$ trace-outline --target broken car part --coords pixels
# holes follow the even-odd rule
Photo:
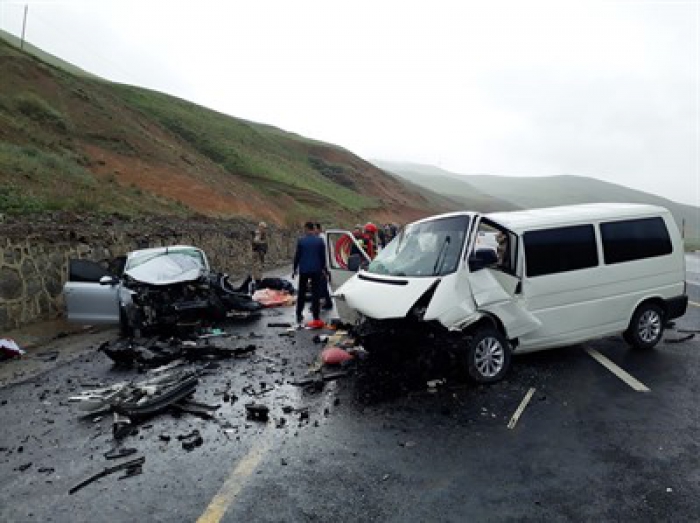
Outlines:
[[[94,475],[86,479],[70,489],[68,494],[73,494],[93,482],[101,478],[119,471],[133,469],[142,466],[145,462],[145,457],[141,457],[106,468]]]
[[[250,403],[245,406],[247,414],[248,419],[255,420],[253,421],[267,422],[269,418],[269,408],[265,405]]]

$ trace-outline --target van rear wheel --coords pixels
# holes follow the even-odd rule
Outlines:
[[[639,306],[632,317],[629,327],[623,334],[623,338],[633,347],[639,349],[651,349],[660,341],[663,335],[664,326],[663,311],[659,306],[651,303],[647,303]]]
[[[485,327],[477,330],[469,339],[467,346],[467,369],[470,377],[478,383],[491,383],[501,380],[509,369],[511,360],[511,348],[508,342],[500,332],[491,327]]]

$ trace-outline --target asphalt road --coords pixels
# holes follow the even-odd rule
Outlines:
[[[292,309],[269,310],[258,320],[233,322],[226,326],[231,346],[257,345],[256,353],[248,358],[220,361],[221,367],[202,379],[195,396],[198,401],[221,404],[216,421],[164,414],[140,424],[138,434],[127,437],[122,446],[136,448],[146,459],[141,475],[121,480],[118,475],[107,476],[69,496],[69,488],[111,464],[102,455],[113,447],[110,418],[81,418],[67,397],[88,385],[143,377],[132,370],[118,372],[96,346],[116,335],[114,330],[84,333],[57,339],[32,351],[24,360],[0,363],[0,418],[0,521],[168,521],[695,521],[700,516],[700,410],[696,401],[700,387],[700,337],[676,343],[683,329],[700,329],[700,285],[690,284],[687,291],[693,304],[655,351],[633,352],[618,337],[515,358],[512,370],[504,381],[491,386],[477,386],[456,380],[429,390],[426,382],[443,376],[425,374],[410,363],[387,369],[362,360],[352,376],[327,384],[323,390],[307,390],[287,383],[305,375],[322,348],[311,340],[317,332],[300,330],[289,337],[267,323],[293,321]],[[595,349],[649,389],[639,393],[586,352]],[[272,416],[268,424],[246,420],[244,404],[251,400],[270,406]],[[198,428],[205,443],[186,452],[176,437]],[[513,429],[507,426],[530,390],[535,389]],[[239,397],[231,403],[221,401],[224,389]],[[253,398],[245,390],[252,391],[275,389]]]

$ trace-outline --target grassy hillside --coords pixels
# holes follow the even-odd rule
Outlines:
[[[92,77],[45,53],[23,52],[0,38],[0,213],[18,214],[53,210],[88,211],[102,213],[180,215],[202,214],[214,217],[247,216],[292,225],[311,218],[335,225],[367,219],[404,221],[453,208],[454,203],[443,197],[411,187],[340,147],[312,140],[265,125],[234,118],[162,93],[113,83]]]
[[[685,221],[685,235],[694,245],[700,238],[700,208],[682,204],[651,194],[591,178],[575,176],[525,177],[512,177],[485,175],[461,175],[441,170],[434,167],[411,164],[403,164],[374,161],[379,165],[411,181],[423,184],[444,195],[473,191],[490,196],[503,203],[505,210],[508,205],[520,208],[532,208],[583,203],[610,202],[651,204],[666,207],[672,212],[680,228]]]

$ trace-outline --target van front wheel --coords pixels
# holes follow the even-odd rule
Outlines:
[[[467,369],[470,377],[479,383],[493,383],[503,378],[509,368],[511,359],[511,349],[509,343],[501,333],[495,329],[490,327],[477,330],[469,339],[467,346]]]
[[[651,349],[661,340],[664,328],[663,311],[660,307],[654,304],[648,303],[640,306],[635,312],[628,328],[623,334],[623,338],[633,347],[639,349]]]

